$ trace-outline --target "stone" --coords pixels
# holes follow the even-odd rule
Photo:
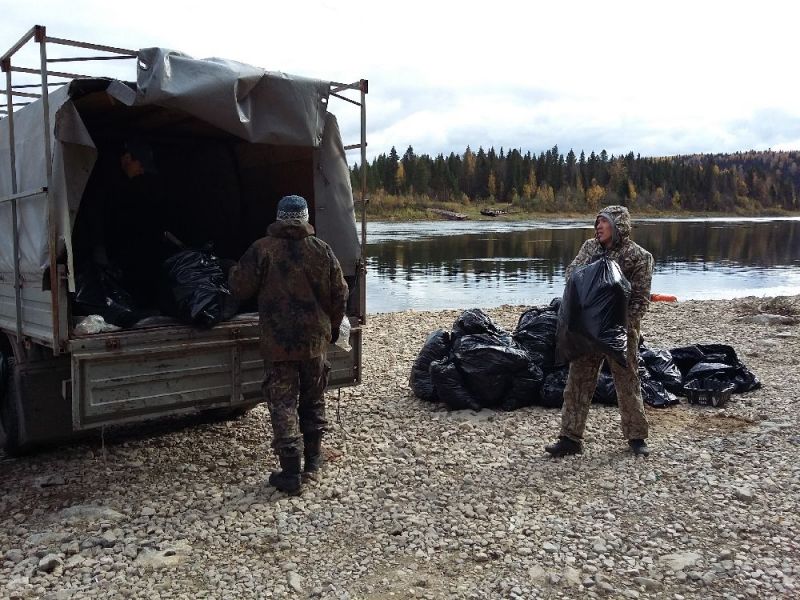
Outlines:
[[[290,588],[299,594],[303,593],[302,581],[300,575],[292,570],[287,573],[287,582]]]
[[[63,565],[63,561],[58,555],[54,554],[47,554],[38,561],[37,570],[47,573],[52,573],[58,566]]]
[[[141,551],[137,556],[134,562],[138,565],[156,570],[175,567],[185,562],[190,552],[190,547],[183,545],[177,545],[160,550],[154,550],[146,549]]]
[[[692,552],[684,552],[680,553],[674,553],[665,555],[660,557],[658,560],[674,571],[681,571],[690,566],[694,566],[701,557],[699,554]]]
[[[564,582],[570,585],[582,585],[581,572],[574,568],[570,567],[565,567],[562,572],[561,576]]]
[[[25,542],[27,546],[43,546],[58,545],[72,538],[71,534],[64,532],[58,532],[48,531],[43,533],[33,534],[28,537]]]
[[[527,574],[530,580],[536,582],[542,582],[546,580],[547,574],[545,570],[540,564],[535,564],[528,568]]]
[[[755,499],[755,495],[752,489],[748,486],[743,486],[735,489],[734,492],[735,497],[739,500],[746,503],[751,503]]]
[[[16,548],[11,548],[5,552],[3,557],[4,559],[13,563],[18,563],[22,561],[25,557],[24,553],[20,549]]]
[[[645,577],[634,577],[633,580],[637,585],[644,588],[649,591],[659,590],[662,586],[660,582],[654,579]]]
[[[120,521],[125,519],[125,515],[115,510],[105,506],[83,505],[76,505],[64,509],[56,514],[56,519],[66,522],[87,522],[94,523],[102,521]]]
[[[71,569],[80,565],[86,561],[86,558],[80,554],[74,554],[66,559],[64,563],[65,569]]]

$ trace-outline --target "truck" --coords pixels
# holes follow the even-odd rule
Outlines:
[[[264,235],[282,195],[304,195],[316,234],[333,248],[351,290],[346,313],[351,325],[349,352],[331,344],[329,390],[361,382],[362,332],[366,320],[365,225],[366,179],[361,182],[360,232],[347,157],[349,150],[360,150],[362,164],[366,164],[366,78],[347,84],[291,75],[220,58],[198,59],[166,48],[127,49],[49,36],[45,26],[35,25],[0,58],[6,102],[0,110],[0,441],[9,455],[92,430],[168,416],[209,411],[234,416],[262,402],[263,362],[259,352],[258,314],[244,311],[206,328],[170,319],[145,319],[129,327],[90,331],[76,326],[84,318],[76,308],[76,280],[81,268],[75,257],[81,234],[74,225],[91,209],[86,190],[114,169],[114,148],[133,136],[148,143],[170,195],[182,201],[193,232],[201,229],[218,252],[232,258]],[[328,105],[334,102],[360,110],[360,141],[344,146],[338,122]],[[135,82],[121,76],[89,75],[59,70],[60,63],[107,74],[110,63],[135,66]]]

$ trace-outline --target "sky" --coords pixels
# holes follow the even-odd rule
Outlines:
[[[755,2],[702,0],[661,2],[631,1],[451,1],[307,0],[288,2],[195,2],[138,0],[124,5],[103,0],[0,0],[0,53],[11,47],[33,24],[45,25],[50,36],[134,49],[161,45],[199,58],[222,57],[285,73],[348,83],[367,78],[368,159],[396,147],[400,155],[411,145],[417,154],[462,153],[466,147],[516,148],[538,154],[557,145],[561,151],[623,153],[632,152],[646,156],[762,150],[800,150],[800,79],[795,75],[800,4],[784,0]],[[351,105],[333,100],[331,106],[341,123],[345,145],[359,141],[359,111]],[[134,80],[135,74],[108,61],[101,65],[107,74]]]

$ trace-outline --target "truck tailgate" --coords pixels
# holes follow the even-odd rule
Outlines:
[[[192,412],[205,409],[244,406],[262,401],[261,384],[265,373],[259,349],[259,333],[257,319],[229,321],[205,330],[182,326],[166,326],[77,337],[69,341],[72,357],[71,380],[73,428],[77,430],[136,421],[159,416]],[[328,358],[331,363],[330,388],[352,385],[360,381],[361,328],[354,328],[351,334],[352,351],[347,353],[331,345]]]

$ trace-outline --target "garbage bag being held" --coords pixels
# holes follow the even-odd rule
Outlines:
[[[607,355],[623,366],[627,366],[627,313],[631,287],[617,263],[603,255],[596,261],[575,269],[567,282],[559,315],[557,334],[557,361],[568,362],[584,355],[594,353]]]

